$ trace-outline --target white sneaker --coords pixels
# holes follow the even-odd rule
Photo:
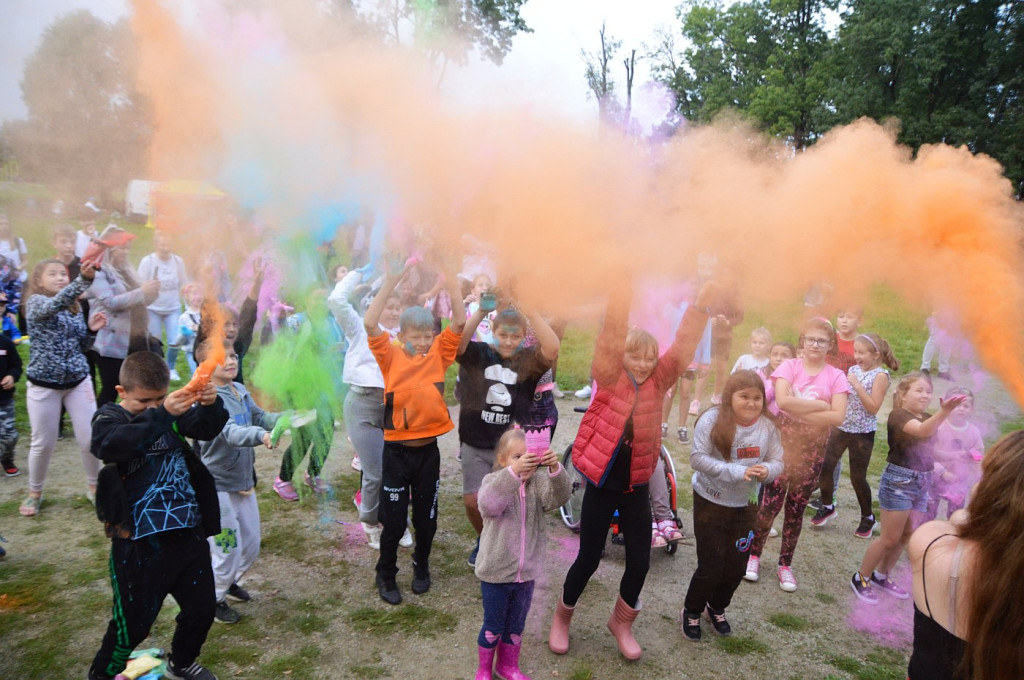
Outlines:
[[[794,592],[797,588],[797,582],[790,566],[778,566],[778,575],[780,588],[786,592]]]
[[[770,530],[768,536],[769,538],[773,538],[778,537],[779,533],[775,527],[773,525]]]
[[[561,399],[565,397],[564,392],[559,389],[558,384],[554,382],[552,390],[552,396],[557,399]]]
[[[358,455],[354,455],[352,461],[350,465],[353,470],[358,471],[362,471],[361,461]]]
[[[402,537],[399,542],[400,547],[405,548],[410,548],[414,545],[414,541],[410,531],[407,526]]]
[[[378,550],[380,549],[380,540],[382,529],[379,525],[375,526],[360,522],[366,535],[368,545],[371,549]]]
[[[589,384],[578,390],[574,394],[574,396],[579,399],[590,399],[592,395],[592,390]]]
[[[180,376],[176,370],[177,369],[172,369],[171,368],[169,377],[171,381],[179,381],[181,380]]]

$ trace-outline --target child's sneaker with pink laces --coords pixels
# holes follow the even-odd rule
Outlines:
[[[779,565],[778,570],[778,575],[780,588],[786,592],[794,592],[797,588],[797,583],[791,567]]]
[[[759,578],[759,557],[751,555],[748,559],[746,570],[743,578],[748,581],[753,582],[757,582]]]
[[[289,481],[284,481],[278,476],[273,483],[273,488],[281,498],[287,501],[298,501],[298,494],[294,488],[293,484]]]

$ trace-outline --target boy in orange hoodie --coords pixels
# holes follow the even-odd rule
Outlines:
[[[401,314],[396,345],[379,327],[378,322],[388,297],[411,267],[407,265],[402,271],[387,271],[381,288],[365,314],[364,321],[369,347],[382,371],[385,383],[384,445],[379,513],[383,527],[380,543],[380,554],[376,567],[376,584],[380,598],[395,606],[403,600],[396,582],[398,544],[405,530],[411,488],[415,537],[412,589],[417,595],[428,591],[431,583],[428,562],[437,523],[437,496],[440,462],[437,438],[453,428],[444,396],[445,371],[454,362],[466,318],[457,278],[446,272],[446,281],[452,300],[452,324],[438,335],[434,335],[434,319],[429,310],[418,306],[406,308]]]

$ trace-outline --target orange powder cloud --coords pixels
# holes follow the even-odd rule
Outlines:
[[[516,275],[520,296],[554,313],[602,296],[624,279],[660,274],[676,280],[694,271],[697,252],[711,251],[736,274],[747,308],[799,297],[813,280],[826,279],[835,286],[837,299],[857,303],[876,282],[885,282],[916,305],[955,310],[986,364],[1024,405],[1024,376],[1018,350],[1024,331],[1020,246],[1022,211],[994,160],[942,145],[921,148],[917,156],[895,143],[893,131],[867,120],[836,130],[802,154],[732,122],[689,128],[657,147],[547,116],[520,101],[495,101],[472,110],[458,108],[436,88],[432,74],[411,51],[383,47],[322,18],[268,11],[256,17],[215,12],[186,27],[151,0],[135,0],[135,27],[142,56],[140,86],[152,99],[159,115],[152,161],[161,174],[193,172],[254,204],[263,219],[280,233],[295,233],[310,204],[334,196],[351,201],[361,210],[390,210],[449,254],[459,252],[468,233],[495,246],[500,272]]]

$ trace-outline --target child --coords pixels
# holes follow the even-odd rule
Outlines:
[[[573,448],[573,464],[587,481],[581,518],[579,554],[567,574],[555,610],[548,643],[554,653],[565,654],[569,647],[569,626],[578,600],[600,562],[612,515],[619,510],[619,525],[625,539],[626,565],[608,627],[626,659],[639,659],[643,652],[630,630],[641,608],[639,598],[649,566],[651,543],[651,512],[649,494],[645,492],[659,457],[660,432],[659,423],[665,392],[674,384],[693,353],[707,322],[713,284],[705,284],[681,321],[672,346],[659,358],[657,340],[644,330],[627,328],[630,286],[620,286],[612,296],[597,343],[592,370],[596,385],[595,396],[581,423]]]
[[[935,435],[934,455],[936,462],[947,470],[948,474],[933,475],[929,503],[928,516],[931,521],[936,518],[939,505],[943,499],[947,501],[947,519],[957,510],[965,507],[967,498],[980,477],[980,467],[984,454],[984,444],[979,428],[969,421],[975,404],[973,393],[965,387],[953,387],[946,392],[945,397],[947,401],[956,396],[966,397],[939,427]]]
[[[204,537],[220,533],[218,503],[213,479],[183,437],[210,440],[218,435],[229,418],[212,383],[198,394],[179,390],[168,394],[169,371],[161,355],[139,351],[124,359],[116,389],[122,401],[105,405],[96,412],[92,429],[93,453],[108,464],[103,471],[97,495],[97,512],[112,542],[109,562],[114,593],[113,613],[101,645],[89,671],[89,680],[109,680],[124,670],[132,650],[146,638],[166,596],[171,594],[180,608],[165,677],[181,680],[216,680],[216,676],[196,661],[214,618],[215,602],[210,550]]]
[[[377,361],[385,382],[384,440],[380,510],[383,527],[375,579],[380,597],[389,604],[400,605],[402,597],[396,582],[398,545],[406,526],[411,490],[415,535],[413,593],[427,593],[431,584],[428,560],[437,526],[437,493],[441,461],[436,438],[454,428],[443,395],[445,372],[455,359],[465,322],[465,312],[455,276],[446,276],[454,308],[451,324],[435,337],[433,315],[423,307],[410,307],[402,312],[396,346],[378,324],[389,296],[409,269],[409,265],[402,271],[387,270],[380,292],[374,298],[363,321],[370,349]]]
[[[694,529],[698,561],[697,568],[691,579],[680,618],[684,636],[693,642],[701,639],[700,618],[705,609],[715,631],[722,635],[731,635],[731,627],[724,613],[743,576],[757,514],[758,486],[775,478],[783,471],[783,452],[779,431],[764,410],[764,385],[759,375],[753,371],[741,370],[731,375],[724,387],[722,404],[703,413],[695,424],[694,441],[690,462],[693,469]]]
[[[835,353],[828,356],[828,362],[845,373],[856,363],[854,343],[862,318],[862,309],[846,308],[838,311],[836,319],[836,342]]]
[[[471,291],[464,299],[467,316],[467,326],[471,325],[469,320],[480,308],[484,293],[492,288],[493,283],[488,275],[482,273],[473,278]],[[493,309],[485,312],[477,325],[472,337],[473,341],[489,344],[493,343],[492,331],[493,321],[497,313]]]
[[[31,430],[31,442],[28,457],[29,479],[29,494],[19,511],[22,516],[36,516],[39,511],[47,471],[56,443],[62,405],[71,418],[85,473],[90,499],[94,497],[100,462],[90,451],[90,421],[96,409],[96,401],[84,352],[88,351],[98,330],[107,322],[103,312],[94,313],[87,326],[78,309],[77,298],[92,285],[97,270],[91,265],[83,266],[78,278],[69,283],[66,266],[58,260],[42,260],[34,269],[30,278],[26,309],[29,332],[35,341],[31,343],[27,377],[26,401]]]
[[[188,280],[183,259],[172,252],[172,241],[169,234],[162,232],[157,232],[154,237],[155,252],[143,257],[138,268],[138,274],[141,281],[155,280],[159,282],[159,291],[157,297],[147,307],[149,334],[158,339],[165,338],[167,350],[166,358],[170,371],[171,380],[176,381],[181,380],[175,367],[179,349],[178,344],[178,321],[181,311],[181,300],[179,290]]]
[[[785,471],[764,488],[755,535],[744,579],[758,581],[760,557],[774,519],[785,505],[785,518],[777,573],[781,590],[795,592],[797,585],[791,565],[803,523],[803,515],[812,491],[818,482],[830,426],[842,424],[845,416],[849,386],[844,373],[826,363],[826,356],[835,343],[834,329],[825,318],[812,318],[805,323],[801,337],[803,357],[785,361],[771,374],[775,384],[776,401],[780,410],[779,425],[785,452]]]
[[[909,593],[888,577],[913,532],[924,520],[928,509],[928,493],[932,475],[941,473],[947,481],[952,481],[952,475],[934,460],[934,436],[941,424],[968,397],[962,393],[940,401],[940,409],[934,416],[927,413],[932,397],[932,379],[919,372],[910,372],[898,381],[893,397],[893,408],[888,418],[887,429],[889,447],[888,462],[879,484],[879,500],[882,524],[881,535],[868,546],[858,571],[852,577],[851,586],[857,597],[868,604],[877,604],[876,586],[897,599],[908,599]]]
[[[854,341],[854,353],[857,363],[848,370],[848,381],[851,388],[844,423],[831,431],[819,480],[821,491],[821,506],[811,521],[814,526],[823,526],[838,514],[834,506],[835,472],[844,451],[849,449],[850,461],[850,479],[860,505],[861,519],[854,536],[870,539],[876,521],[872,512],[871,490],[866,478],[877,428],[877,414],[890,384],[890,375],[883,365],[894,371],[901,365],[887,342],[876,334],[860,334]]]
[[[775,383],[771,376],[783,361],[796,358],[796,350],[790,342],[779,341],[771,345],[768,364],[759,371],[764,384],[766,397],[765,401],[766,409],[774,416],[778,415],[779,411],[775,398]]]
[[[363,321],[351,298],[370,270],[369,266],[350,272],[337,284],[328,297],[328,304],[348,342],[341,379],[349,386],[343,405],[345,426],[360,466],[360,489],[355,499],[360,521],[370,549],[380,550],[381,529],[378,516],[384,442],[384,378],[368,343],[368,338]],[[402,308],[398,295],[393,290],[385,296],[377,327],[392,340],[397,334]],[[400,542],[401,547],[412,547],[412,538],[406,527]],[[298,495],[292,488],[291,494]]]
[[[79,212],[78,217],[80,228],[76,233],[76,237],[74,249],[74,255],[79,258],[84,255],[93,238],[97,236],[96,228],[97,212],[90,208],[82,207]]]
[[[14,342],[5,334],[0,334],[0,403],[0,463],[6,476],[11,477],[19,475],[21,471],[16,466],[14,460],[14,450],[19,437],[15,421],[15,385],[22,373],[22,361]]]
[[[23,336],[17,324],[17,318],[16,314],[10,311],[8,296],[6,292],[0,289],[0,318],[2,318],[2,333],[5,337],[18,344],[23,341]]]
[[[544,514],[565,504],[571,495],[571,479],[561,468],[558,455],[549,448],[542,452],[528,450],[524,433],[519,429],[509,429],[501,436],[495,447],[496,470],[485,476],[481,484],[478,499],[483,522],[480,550],[475,572],[481,583],[484,619],[478,638],[479,667],[476,676],[477,680],[490,680],[493,671],[500,678],[526,678],[518,668],[522,635],[531,603],[536,578],[542,574],[545,542]]]
[[[733,367],[731,373],[741,370],[750,370],[757,371],[765,367],[769,362],[769,352],[772,345],[772,335],[765,327],[758,327],[751,332],[750,343],[751,352],[740,356]]]
[[[185,353],[190,372],[194,374],[197,367],[197,363],[194,357],[194,351],[195,341],[201,319],[202,292],[199,286],[194,283],[188,283],[182,286],[181,297],[185,304],[184,312],[179,316],[178,327],[179,348]]]
[[[539,314],[531,311],[525,316],[512,307],[506,307],[497,314],[493,327],[493,344],[466,340],[469,333],[492,309],[486,304],[477,309],[469,320],[456,359],[459,363],[461,392],[459,419],[460,456],[463,481],[463,498],[466,515],[479,537],[483,524],[477,505],[477,495],[482,479],[495,467],[495,445],[513,421],[523,422],[534,396],[538,380],[551,366],[558,354],[560,344],[554,332]],[[527,331],[527,318],[539,342],[531,347],[523,347]],[[474,566],[479,546],[479,538],[468,559],[469,565]]]
[[[246,298],[242,304],[241,308],[238,312],[225,304],[221,304],[221,311],[225,314],[224,330],[225,338],[231,342],[238,359],[238,373],[234,382],[243,383],[243,363],[245,355],[251,344],[257,316],[257,302],[262,285],[266,266],[262,260],[257,258],[253,263],[254,279]],[[198,347],[205,340],[208,330],[206,318],[201,318],[194,341],[194,346]],[[223,294],[223,289],[218,296]]]
[[[262,444],[269,449],[274,448],[270,433],[279,415],[265,412],[255,403],[242,384],[233,382],[238,370],[238,360],[230,341],[225,341],[225,362],[214,369],[211,380],[229,416],[223,430],[213,438],[200,442],[200,454],[203,462],[214,478],[219,503],[221,532],[208,538],[210,548],[216,598],[215,621],[235,624],[240,618],[239,613],[227,604],[225,597],[229,596],[238,601],[247,602],[252,598],[237,583],[258,558],[261,536],[259,511],[255,491],[255,446]],[[197,360],[201,363],[209,351],[212,340],[208,340],[195,351]]]

